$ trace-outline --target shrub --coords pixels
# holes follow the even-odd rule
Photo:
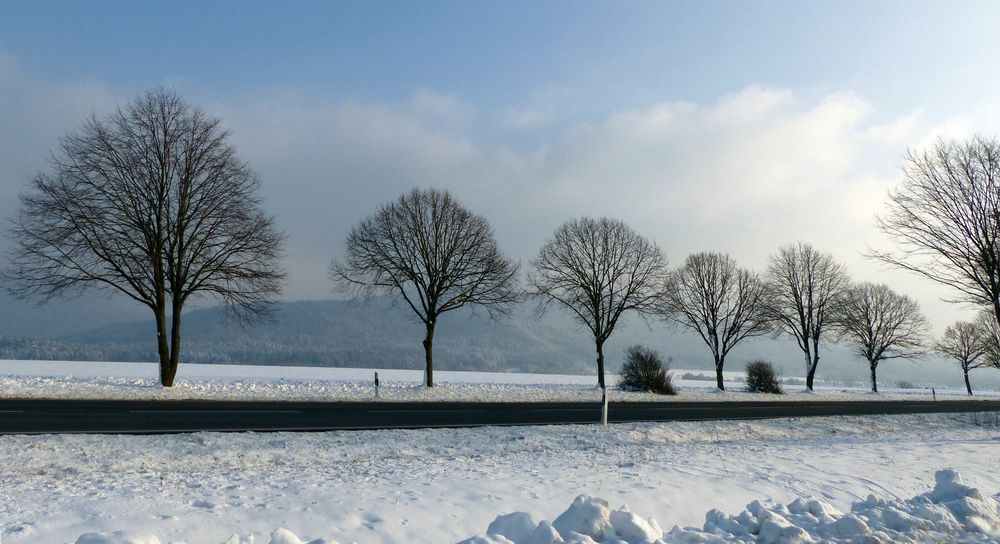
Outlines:
[[[709,381],[715,382],[716,378],[713,373],[712,375],[704,374],[698,374],[687,372],[680,377],[684,380]]]
[[[771,363],[761,360],[757,360],[747,364],[746,370],[747,372],[746,382],[748,391],[758,393],[783,394],[778,377]]]
[[[627,349],[625,360],[620,373],[619,388],[624,390],[639,391],[647,391],[659,394],[675,395],[676,391],[672,383],[672,375],[667,372],[669,361],[666,366],[656,351],[637,345]]]

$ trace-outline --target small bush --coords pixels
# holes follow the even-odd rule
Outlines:
[[[667,372],[669,361],[666,366],[656,351],[638,345],[627,348],[625,360],[620,373],[619,388],[624,390],[639,391],[647,391],[659,394],[675,395],[676,391],[672,383],[672,375]]]
[[[716,377],[714,375],[701,374],[697,374],[689,372],[682,375],[681,379],[685,380],[708,381],[715,381]]]
[[[746,369],[747,373],[746,382],[748,391],[758,393],[783,394],[778,377],[771,363],[762,360],[759,360],[748,363]]]
[[[906,381],[900,381],[896,383],[897,387],[897,388],[902,389],[918,389],[917,388],[912,382]]]

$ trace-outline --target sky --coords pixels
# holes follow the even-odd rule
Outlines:
[[[557,225],[577,215],[616,216],[659,244],[674,265],[695,250],[727,251],[745,266],[761,271],[776,247],[803,239],[844,262],[857,280],[883,281],[917,299],[939,333],[947,323],[972,313],[942,300],[950,291],[864,258],[867,247],[888,247],[872,220],[897,182],[904,154],[942,139],[996,134],[1000,123],[1000,71],[996,70],[1000,5],[994,2],[314,2],[28,2],[0,0],[0,217],[12,216],[32,174],[45,169],[61,134],[154,86],[169,86],[229,127],[240,156],[261,176],[264,205],[288,235],[286,299],[338,297],[325,273],[330,260],[340,254],[349,228],[385,202],[416,186],[444,188],[492,223],[501,247],[524,267]]]

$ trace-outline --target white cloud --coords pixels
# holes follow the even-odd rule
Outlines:
[[[535,109],[507,109],[502,112],[500,118],[502,126],[515,130],[528,130],[540,128],[549,125],[553,120],[551,115],[543,111]]]
[[[746,123],[763,120],[791,106],[793,101],[793,93],[786,89],[777,89],[754,85],[740,91],[724,96],[710,108],[710,118],[717,122],[725,124],[735,124]]]
[[[884,124],[870,126],[865,132],[865,136],[873,142],[888,144],[902,144],[911,141],[917,134],[917,132],[925,122],[923,113],[918,111],[904,117]]]
[[[476,113],[475,108],[455,95],[439,93],[426,89],[418,89],[413,95],[409,104],[410,111],[418,117],[428,121],[448,125],[464,125],[471,121]]]

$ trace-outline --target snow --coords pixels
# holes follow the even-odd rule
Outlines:
[[[124,531],[116,531],[111,533],[96,532],[83,534],[76,540],[76,544],[161,544],[160,540],[155,536],[144,533],[135,533]]]
[[[311,400],[374,401],[600,401],[600,393],[594,376],[439,371],[435,373],[436,387],[429,389],[422,386],[423,372],[418,370],[354,369],[311,367],[180,364],[174,388],[163,388],[159,385],[157,365],[150,363],[23,361],[0,360],[0,398],[156,399],[269,400],[307,401]],[[887,388],[876,397],[864,388],[821,386],[812,394],[800,386],[785,386],[788,395],[777,396],[741,392],[743,385],[735,380],[741,373],[726,373],[727,392],[720,393],[711,380],[675,380],[681,392],[675,396],[611,390],[609,399],[615,401],[710,401],[813,400],[932,399],[929,390],[907,390]],[[937,390],[937,398],[969,399],[963,390]],[[1000,393],[983,391],[971,399],[1000,398]],[[373,380],[376,370],[379,374],[381,386],[376,398]],[[675,376],[707,372],[679,369],[674,371]],[[608,384],[617,383],[617,377],[609,374]]]
[[[0,541],[5,544],[99,542],[218,544],[357,543],[374,544],[456,543],[480,533],[477,542],[559,542],[642,542],[656,535],[667,542],[759,542],[792,538],[852,542],[858,534],[883,534],[881,542],[942,537],[947,542],[996,542],[996,505],[1000,467],[1000,430],[996,415],[922,415],[813,418],[731,422],[634,423],[604,427],[589,425],[305,433],[201,433],[157,436],[23,435],[0,436]]]
[[[552,522],[552,527],[561,535],[568,535],[573,532],[592,536],[603,540],[605,532],[611,528],[609,505],[607,501],[587,495],[581,495],[575,499],[571,507]]]
[[[958,471],[943,468],[935,473],[936,485],[932,491],[906,500],[883,500],[871,495],[864,501],[854,502],[849,513],[843,513],[827,503],[816,499],[804,500],[800,498],[786,505],[776,505],[753,501],[740,514],[731,517],[718,510],[709,510],[702,528],[674,526],[666,535],[654,519],[642,517],[630,511],[627,505],[615,510],[609,510],[609,501],[587,495],[579,495],[566,511],[550,524],[543,521],[533,530],[523,525],[531,519],[529,514],[521,512],[499,516],[489,527],[486,535],[464,540],[460,544],[507,542],[515,544],[549,544],[556,542],[571,544],[601,543],[606,544],[684,544],[740,542],[767,544],[802,544],[822,541],[829,544],[865,542],[995,542],[1000,536],[1000,504],[996,498],[985,496],[977,489],[964,485]],[[520,520],[513,528],[506,521],[511,519]]]
[[[530,514],[522,512],[517,512],[509,514],[500,515],[491,523],[487,529],[487,533],[491,535],[501,535],[510,540],[517,541],[528,540],[531,535],[536,531],[536,525],[531,518]]]

